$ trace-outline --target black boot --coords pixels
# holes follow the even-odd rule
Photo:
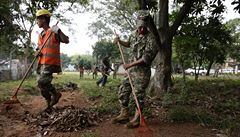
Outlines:
[[[51,102],[51,97],[49,98],[45,98],[47,103],[47,108],[43,111],[49,114],[52,112],[52,108],[50,104]]]
[[[52,96],[50,104],[51,107],[57,104],[62,95],[61,93],[56,91],[55,88],[52,90],[51,91]]]
[[[51,107],[58,103],[60,98],[61,98],[62,94],[60,92],[56,92],[52,94],[52,98],[50,104]]]

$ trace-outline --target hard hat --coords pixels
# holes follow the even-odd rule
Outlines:
[[[36,13],[37,18],[39,16],[45,15],[50,17],[52,15],[49,11],[45,9],[40,9],[42,10],[38,10]]]

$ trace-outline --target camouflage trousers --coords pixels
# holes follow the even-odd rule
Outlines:
[[[146,89],[149,83],[150,78],[151,74],[152,73],[148,71],[146,72],[134,72],[130,74],[130,75],[132,79],[133,86],[135,90],[135,93],[136,95],[141,109],[143,109],[144,105],[144,100],[146,92]],[[129,79],[127,76],[123,81],[119,88],[118,94],[118,98],[120,103],[122,106],[123,107],[128,107],[129,102],[130,100],[130,96],[132,92],[132,89],[130,84]]]
[[[44,71],[42,72],[38,75],[38,79],[37,80],[38,86],[40,90],[43,97],[48,101],[52,100],[51,99],[51,96],[54,94],[56,94],[56,90],[52,84],[51,83],[53,78],[52,73],[44,73]]]

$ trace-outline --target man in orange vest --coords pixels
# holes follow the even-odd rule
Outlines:
[[[52,74],[55,73],[60,73],[61,71],[60,58],[60,43],[69,43],[69,38],[61,31],[57,25],[55,25],[50,28],[49,24],[50,22],[50,18],[52,14],[47,10],[46,9],[42,9],[37,11],[36,16],[36,20],[39,27],[39,28],[43,28],[43,30],[39,35],[38,42],[38,46],[37,50],[41,49],[42,46],[44,46],[42,50],[39,52],[37,52],[38,60],[37,75],[38,73],[38,87],[40,88],[42,96],[46,99],[47,103],[47,107],[44,112],[50,113],[52,111],[52,107],[56,104],[57,104],[59,100],[61,97],[61,93],[57,92],[55,88],[51,83],[53,78]]]

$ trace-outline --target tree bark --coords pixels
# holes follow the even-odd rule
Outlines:
[[[156,67],[156,71],[154,77],[151,82],[150,85],[149,89],[154,90],[153,92],[157,98],[160,98],[162,93],[165,92],[170,89],[170,88],[172,84],[171,78],[172,70],[172,40],[178,28],[182,22],[184,18],[190,10],[194,1],[195,0],[186,0],[186,1],[182,8],[180,9],[179,14],[173,23],[174,24],[170,27],[169,28],[168,11],[168,4],[169,4],[167,0],[159,0],[158,2],[159,16],[158,18],[159,26],[156,27],[155,24],[152,24],[150,19],[150,28],[151,32],[153,32],[156,41],[159,47],[159,51],[157,56],[156,59],[157,64]],[[142,0],[138,0],[140,8],[143,8],[148,6],[142,6],[142,4],[146,1]],[[156,28],[158,28],[157,32]],[[154,88],[151,87],[153,86]]]
[[[209,76],[210,74],[210,70],[214,62],[215,61],[212,61],[208,64],[206,76]]]
[[[154,92],[156,95],[156,97],[161,97],[162,92],[168,91],[167,90],[170,85],[171,81],[171,63],[172,49],[171,44],[172,44],[167,35],[169,30],[168,17],[168,1],[166,1],[160,0],[158,6],[160,10],[159,11],[159,28],[160,40],[161,44],[159,50],[157,61],[156,72],[154,78],[155,83],[154,88]]]
[[[147,1],[145,0],[138,0],[138,3],[141,10],[147,10]]]

